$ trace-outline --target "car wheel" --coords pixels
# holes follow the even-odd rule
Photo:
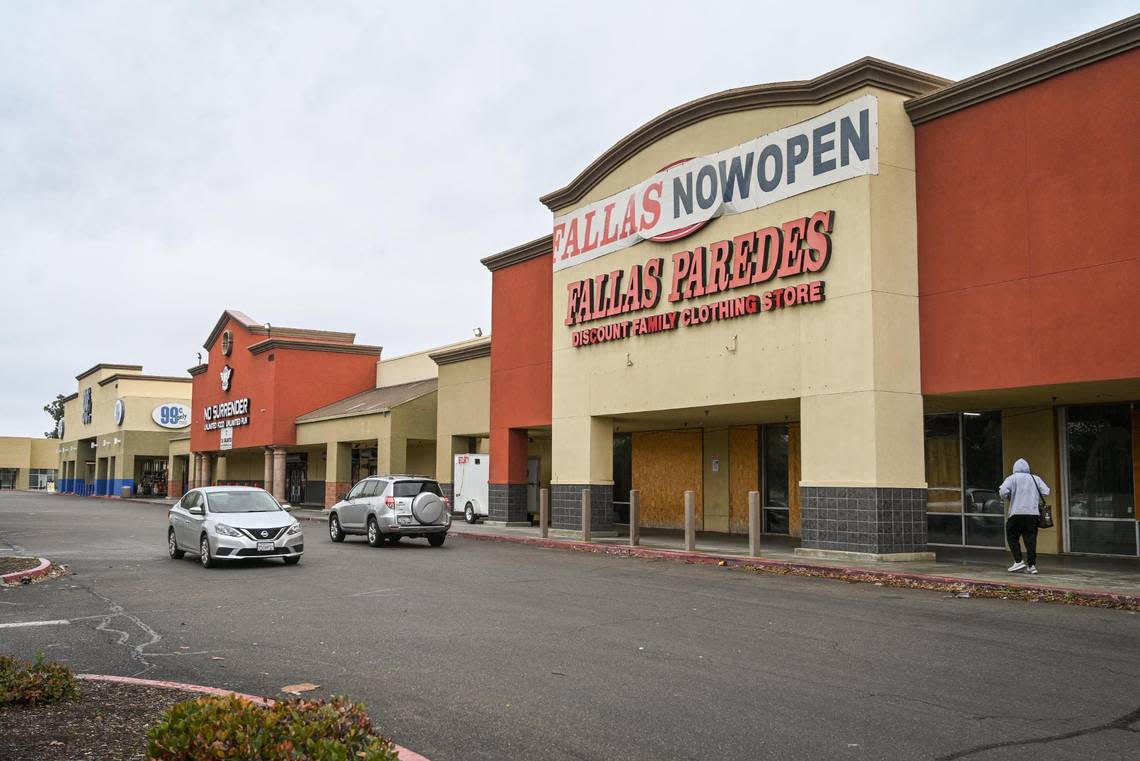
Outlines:
[[[329,533],[331,541],[336,542],[343,542],[346,536],[339,522],[338,515],[334,514],[329,517]]]
[[[285,557],[284,556],[283,561],[285,565],[290,566],[297,565],[301,559],[301,555],[297,555],[293,556]]]
[[[174,530],[171,528],[168,532],[168,550],[170,558],[176,560],[184,557],[184,551],[178,548]]]
[[[367,523],[367,540],[369,545],[373,547],[377,547],[381,545],[383,541],[383,536],[379,529],[375,518],[370,516]]]
[[[427,537],[429,545],[433,547],[439,547],[443,545],[446,538],[446,534],[441,533],[439,534],[432,534]]]
[[[214,564],[210,552],[209,541],[207,535],[203,534],[200,541],[200,562],[203,568],[211,568]]]
[[[477,520],[472,503],[467,501],[464,511],[464,519],[469,524],[474,524]]]

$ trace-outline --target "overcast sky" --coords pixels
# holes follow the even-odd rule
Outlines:
[[[478,259],[549,232],[551,216],[537,197],[562,186],[618,139],[670,107],[722,89],[764,82],[809,78],[868,54],[957,80],[1130,15],[1135,2],[672,2],[183,2],[63,3],[6,1],[0,13],[0,435],[39,435],[51,425],[41,406],[58,394],[76,391],[75,374],[99,362],[142,364],[150,374],[185,374],[222,309],[234,308],[275,325],[354,331],[358,341],[383,345],[387,357],[465,338],[490,323],[490,277]]]

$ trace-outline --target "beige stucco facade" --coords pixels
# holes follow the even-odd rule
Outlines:
[[[923,405],[920,387],[914,149],[913,128],[903,108],[904,96],[868,85],[812,106],[768,107],[706,119],[679,130],[636,153],[597,184],[580,202],[555,212],[556,217],[633,186],[680,158],[711,154],[819,115],[866,94],[878,99],[878,173],[845,180],[747,212],[715,218],[688,239],[664,243],[648,241],[553,273],[553,483],[558,484],[612,484],[612,432],[692,427],[704,429],[703,493],[705,529],[728,530],[729,520],[727,462],[729,425],[800,422],[801,485],[825,487],[924,488]],[[616,319],[566,327],[568,284],[663,257],[662,292],[669,292],[672,254],[830,209],[835,211],[830,262],[824,271],[671,303],[664,294],[655,308],[615,319],[648,316],[819,279],[826,281],[824,302],[581,347],[572,346],[573,329],[603,325]]]
[[[437,437],[435,470],[436,478],[448,486],[453,480],[454,457],[463,453],[486,453],[489,447],[490,415],[490,336],[442,348],[431,355],[438,366],[438,402],[436,432]]]
[[[25,437],[12,437],[2,436],[0,440],[0,488],[23,490],[31,488],[46,488],[48,483],[54,484],[58,465],[60,442],[56,439]],[[33,484],[31,471],[36,471]]]
[[[57,462],[60,491],[106,496],[162,496],[166,494],[169,482],[170,442],[185,431],[161,426],[154,418],[155,411],[161,407],[189,406],[191,401],[191,378],[145,375],[139,365],[100,364],[77,376],[78,391],[64,402],[63,435],[58,443]],[[84,403],[90,395],[90,420],[84,420]],[[117,403],[121,403],[122,420],[115,420]]]

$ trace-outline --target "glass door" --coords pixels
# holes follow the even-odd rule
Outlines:
[[[924,449],[927,484],[928,544],[1001,548],[1004,544],[1004,508],[997,491],[1003,479],[1001,412],[991,411],[930,415],[925,418]]]
[[[1067,524],[1067,548],[1069,552],[1136,556],[1140,550],[1137,534],[1140,529],[1137,519],[1133,443],[1140,430],[1130,404],[1067,407],[1064,411],[1064,490]]]

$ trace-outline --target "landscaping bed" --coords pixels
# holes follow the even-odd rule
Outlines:
[[[80,680],[77,684],[79,699],[48,705],[18,705],[0,706],[0,758],[27,761],[44,761],[124,759],[146,759],[147,730],[166,709],[196,695],[175,689],[146,687]]]
[[[0,556],[0,576],[7,574],[28,570],[35,568],[40,564],[39,558],[33,557]]]

